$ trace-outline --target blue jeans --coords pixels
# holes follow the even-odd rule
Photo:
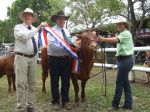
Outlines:
[[[133,66],[133,61],[132,56],[129,56],[129,57],[118,61],[117,67],[118,67],[117,77],[116,82],[116,86],[114,98],[112,102],[112,106],[115,107],[119,107],[120,100],[122,95],[123,89],[124,91],[125,97],[124,106],[127,107],[132,107],[132,96],[130,84],[128,77],[129,73]]]
[[[61,97],[62,103],[69,102],[69,89],[70,85],[71,69],[71,62],[69,58],[70,57],[63,57],[65,58],[59,57],[49,56],[48,59],[50,71],[51,87],[52,100],[52,104],[58,104],[60,103],[60,99],[59,84],[59,80],[61,76]]]

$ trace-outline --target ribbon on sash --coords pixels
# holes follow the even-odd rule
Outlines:
[[[73,65],[72,72],[75,73],[79,73],[80,71],[80,61],[75,51],[63,38],[64,37],[62,37],[53,29],[49,26],[50,27],[46,27],[42,28],[42,31],[38,34],[40,35],[44,35],[45,37],[43,38],[47,38],[47,35],[43,34],[45,31],[51,35],[51,37],[52,37],[61,45],[63,49],[69,53],[74,59],[73,61]]]
[[[43,29],[39,31],[39,37],[38,35],[39,44],[42,46],[47,46],[48,45],[47,32],[45,29]]]

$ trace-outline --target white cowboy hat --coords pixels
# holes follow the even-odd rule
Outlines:
[[[121,16],[117,16],[119,17],[113,22],[114,24],[123,23],[127,23],[128,25],[128,23],[127,19]]]
[[[25,10],[19,13],[19,16],[22,21],[23,21],[23,17],[24,13],[29,13],[33,15],[34,19],[33,23],[34,22],[37,20],[37,14],[33,12],[34,11],[30,8],[26,8]]]

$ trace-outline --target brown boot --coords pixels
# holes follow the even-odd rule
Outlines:
[[[52,106],[52,110],[59,111],[60,107],[60,105],[58,104],[53,104]]]
[[[68,102],[66,102],[62,104],[62,108],[66,109],[67,110],[71,110],[72,109],[72,105]]]
[[[113,107],[113,106],[110,108],[108,108],[107,112],[111,112],[115,111],[119,109],[119,107]]]
[[[35,112],[35,109],[33,108],[29,108],[28,106],[27,111],[28,112]]]

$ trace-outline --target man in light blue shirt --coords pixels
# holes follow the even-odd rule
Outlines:
[[[48,55],[55,56],[68,56],[69,54],[68,55],[67,51],[64,50],[60,44],[56,42],[56,41],[52,36],[51,38],[50,34],[48,34],[49,39],[48,37],[48,44],[49,42],[48,47]],[[56,31],[62,38],[63,36],[62,31],[63,29],[68,39],[70,36],[70,35],[67,29],[63,28],[62,28],[56,24],[52,29]]]
[[[52,107],[53,110],[59,110],[60,106],[60,100],[61,98],[62,107],[70,111],[71,107],[69,103],[69,91],[70,85],[71,67],[71,63],[68,52],[49,34],[48,35],[48,60],[50,72],[51,84],[52,103],[53,104]],[[57,14],[52,16],[51,19],[51,20],[55,22],[57,24],[53,27],[53,31],[54,30],[59,34],[62,39],[67,42],[68,45],[72,44],[68,38],[70,37],[70,35],[68,31],[64,28],[65,22],[65,20],[68,20],[69,16],[65,16],[64,12],[62,11],[58,11]],[[61,76],[61,92],[59,92],[59,80]]]

